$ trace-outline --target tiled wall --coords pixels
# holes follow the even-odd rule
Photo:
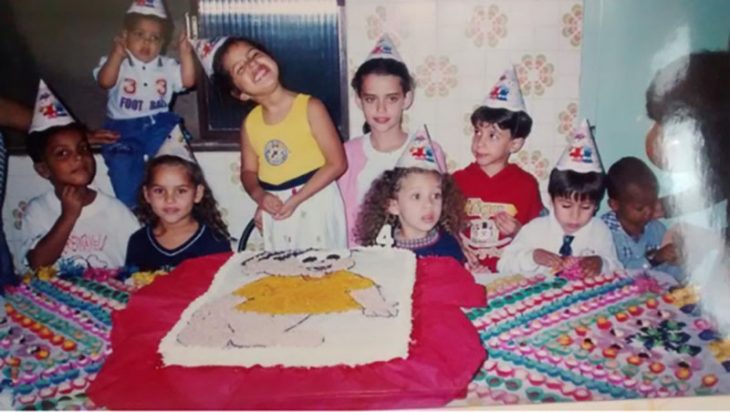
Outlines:
[[[351,76],[382,33],[389,32],[417,82],[415,103],[405,116],[404,127],[412,131],[426,122],[433,138],[447,151],[449,167],[452,171],[465,166],[471,161],[469,146],[471,132],[469,117],[474,108],[480,103],[503,70],[510,64],[516,65],[528,110],[534,121],[533,130],[523,150],[513,159],[537,177],[544,189],[550,167],[562,150],[571,125],[577,121],[578,106],[583,4],[580,0],[348,0],[346,8],[348,70]],[[234,236],[240,234],[253,213],[253,204],[243,190],[238,179],[239,153],[219,153],[200,153],[198,157]],[[17,237],[24,202],[51,187],[35,174],[28,157],[14,156],[10,158],[8,187],[3,212],[3,223],[11,245]],[[358,135],[364,119],[350,95],[350,131],[352,136]],[[103,190],[111,191],[102,159],[97,158],[98,171],[96,185]]]

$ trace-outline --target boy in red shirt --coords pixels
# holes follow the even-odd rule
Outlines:
[[[500,78],[481,107],[477,108],[471,116],[474,132],[471,148],[475,161],[465,168],[454,173],[453,178],[466,199],[466,213],[470,222],[462,238],[465,254],[472,272],[494,272],[503,247],[510,243],[522,226],[539,215],[543,208],[537,180],[533,176],[516,165],[509,163],[509,156],[521,149],[532,128],[532,118],[526,113],[524,103],[514,69],[510,67]]]

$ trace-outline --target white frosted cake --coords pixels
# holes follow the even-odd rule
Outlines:
[[[178,321],[162,340],[158,348],[166,365],[199,366],[219,365],[230,366],[260,366],[314,367],[340,365],[352,366],[407,357],[412,317],[412,293],[415,280],[416,260],[412,252],[400,249],[364,248],[353,250],[316,250],[273,252],[243,252],[233,255],[216,273],[209,289],[186,308]]]

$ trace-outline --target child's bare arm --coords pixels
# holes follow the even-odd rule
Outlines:
[[[555,270],[560,270],[563,266],[563,261],[561,256],[543,249],[535,249],[533,252],[533,260],[536,264],[549,267]]]
[[[342,175],[347,167],[347,162],[343,147],[336,130],[323,103],[315,98],[310,98],[308,103],[307,116],[314,137],[325,159],[325,163],[296,194],[290,197],[279,212],[274,219],[284,219],[290,216],[299,204],[315,194]]]
[[[183,31],[180,36],[179,41],[179,54],[181,69],[182,86],[187,89],[193,87],[196,81],[195,74],[195,65],[192,46],[188,40],[186,33]]]
[[[245,126],[241,126],[241,167],[240,178],[244,188],[258,206],[268,213],[273,215],[279,211],[283,204],[280,199],[266,192],[260,185],[258,179],[258,159],[245,130]]]
[[[99,71],[97,78],[97,82],[103,89],[109,89],[115,86],[117,82],[121,65],[123,61],[127,56],[126,52],[125,43],[126,32],[124,32],[114,37],[112,50],[107,59]]]
[[[38,243],[33,249],[29,251],[27,256],[30,267],[35,270],[41,267],[51,265],[55,263],[61,255],[76,222],[81,213],[87,191],[85,187],[66,186],[62,189],[61,198],[61,214],[50,230]]]
[[[32,119],[32,109],[27,107],[12,100],[0,97],[0,126],[5,126],[10,127],[16,130],[26,132],[30,127]]]

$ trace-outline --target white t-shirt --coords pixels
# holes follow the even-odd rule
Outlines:
[[[383,152],[379,151],[373,147],[370,134],[368,132],[363,138],[363,151],[366,158],[366,166],[359,174],[357,180],[357,204],[362,204],[365,196],[369,190],[372,184],[384,171],[393,169],[410,139],[406,139],[403,144],[398,148],[389,152]]]
[[[533,255],[534,250],[540,248],[558,254],[563,242],[564,232],[558,221],[551,215],[534,219],[521,228],[514,240],[505,248],[497,266],[499,273],[516,273],[527,274],[550,273],[550,268],[538,265],[534,262]],[[610,272],[624,268],[618,258],[610,229],[601,219],[593,217],[588,223],[573,234],[574,238],[571,244],[572,255],[577,257],[597,255],[601,257],[603,261],[602,272]]]
[[[139,228],[139,223],[127,207],[118,200],[97,190],[96,198],[92,203],[84,207],[69,237],[61,255],[61,259],[71,259],[76,263],[85,267],[104,268],[118,268],[124,265],[127,245],[130,235]],[[16,270],[22,273],[29,269],[27,255],[50,230],[61,213],[61,202],[52,190],[30,200],[25,210],[22,222],[20,245],[15,257]]]
[[[174,94],[183,91],[181,69],[179,63],[173,59],[165,56],[159,56],[148,63],[143,63],[130,55],[121,62],[118,78],[115,86],[108,90],[107,111],[107,117],[118,120],[136,118],[169,111],[169,105]],[[94,78],[98,79],[99,71],[108,58],[104,55],[93,72]]]

